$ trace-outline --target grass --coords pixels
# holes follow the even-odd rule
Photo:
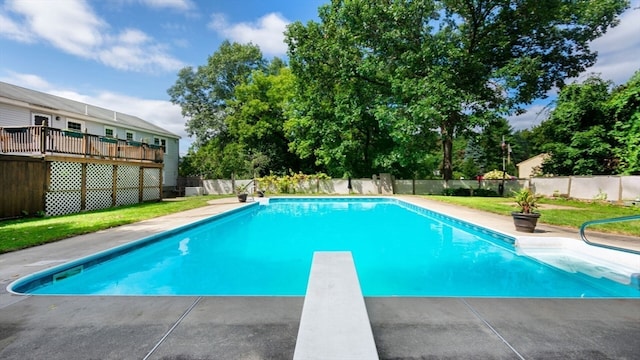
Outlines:
[[[622,206],[605,202],[591,201],[592,202],[564,199],[542,198],[539,202],[539,210],[541,216],[538,221],[542,223],[573,228],[577,229],[586,221],[628,216],[640,216],[640,207],[632,207]],[[514,198],[468,197],[442,196],[428,196],[429,199],[503,215],[509,216],[511,212],[516,210]],[[588,229],[617,234],[640,236],[640,220],[589,226]]]
[[[187,198],[179,201],[165,201],[132,205],[61,216],[41,218],[28,218],[0,221],[0,253],[4,253],[51,242],[74,236],[98,231],[178,212],[206,206],[208,201],[229,196],[200,196]]]

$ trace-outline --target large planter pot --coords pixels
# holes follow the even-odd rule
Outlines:
[[[247,200],[247,195],[249,194],[244,193],[242,194],[237,194],[237,195],[239,202],[246,202]]]
[[[512,216],[513,218],[516,231],[524,232],[533,233],[535,228],[537,224],[538,218],[540,217],[540,213],[528,213],[512,212]]]

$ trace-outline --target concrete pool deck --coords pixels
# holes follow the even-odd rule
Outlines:
[[[5,287],[12,281],[25,275],[240,206],[234,198],[216,200],[211,206],[85,235],[0,256],[0,359],[293,359],[304,297],[123,297],[22,296],[7,293]],[[365,302],[380,359],[633,359],[640,355],[640,300],[456,298],[369,298]],[[435,202],[419,197],[399,197],[415,204],[511,235],[523,235],[514,231],[511,218]],[[535,236],[578,238],[577,231],[539,224]],[[601,241],[626,241],[628,239],[608,236]]]

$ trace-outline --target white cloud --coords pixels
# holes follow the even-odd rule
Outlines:
[[[603,80],[611,80],[618,85],[626,83],[636,71],[640,70],[640,0],[635,0],[627,11],[621,16],[619,25],[608,30],[606,34],[591,43],[591,49],[598,52],[598,58],[596,64],[588,69],[576,79],[568,79],[566,83],[582,82],[591,74],[599,74]],[[530,128],[547,118],[551,109],[547,106],[535,104],[529,107],[525,113],[519,116],[512,116],[507,119],[515,130]],[[545,101],[549,103],[557,97],[557,89],[553,89],[547,94],[549,98]]]
[[[251,23],[245,22],[230,24],[224,15],[219,13],[214,13],[208,26],[222,36],[236,42],[243,43],[253,43],[259,46],[262,52],[266,55],[284,55],[288,48],[284,42],[284,32],[290,21],[277,13],[270,13],[260,18],[255,22]]]
[[[96,54],[97,58],[103,63],[109,66],[117,69],[134,71],[141,70],[146,70],[151,71],[157,68],[168,71],[174,70],[184,66],[180,61],[170,56],[166,55],[166,46],[154,43],[152,39],[143,32],[136,29],[125,29],[123,32],[113,37],[109,37],[107,41],[109,45],[98,50]]]
[[[175,71],[184,65],[167,52],[167,46],[156,42],[152,37],[137,29],[126,29],[118,33],[113,31],[108,23],[98,16],[85,0],[62,0],[38,2],[38,6],[33,6],[33,1],[9,0],[6,5],[7,12],[0,15],[1,28],[0,35],[11,39],[25,42],[39,40],[48,43],[65,52],[82,58],[95,60],[113,68],[132,71]]]
[[[0,12],[0,37],[4,37],[20,42],[29,43],[33,43],[35,40],[29,31],[27,31],[26,27],[14,21],[8,16]]]
[[[150,7],[157,8],[169,8],[183,11],[192,10],[195,6],[191,1],[187,0],[141,0],[141,4],[142,3]]]
[[[538,104],[534,104],[527,108],[525,113],[517,116],[512,116],[508,117],[508,121],[515,131],[516,130],[530,129],[534,126],[539,124],[548,117],[549,108],[547,106]]]
[[[93,13],[87,3],[83,1],[70,0],[38,2],[36,7],[32,1],[13,0],[8,3],[9,9],[23,16],[25,21],[24,25],[33,35],[46,41],[68,53],[85,57],[90,57],[93,48],[100,46],[102,39],[101,33],[109,26]]]
[[[621,16],[621,20],[619,25],[611,29],[603,36],[593,41],[591,45],[592,49],[598,52],[598,59],[595,65],[587,70],[587,73],[600,73],[603,79],[610,80],[617,84],[622,84],[628,81],[635,71],[640,70],[640,1],[634,1],[631,7]]]
[[[40,90],[50,88],[51,85],[44,79],[37,75],[31,74],[25,74],[13,72],[9,72],[9,76],[4,78],[0,79],[1,81],[32,89],[36,90]]]

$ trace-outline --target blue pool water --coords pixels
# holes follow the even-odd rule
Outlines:
[[[304,295],[314,251],[352,251],[364,296],[467,296],[490,297],[640,297],[639,289],[607,280],[567,273],[515,253],[512,239],[394,199],[364,198],[273,199],[266,205],[253,204],[241,210],[210,218],[195,225],[143,240],[135,244],[93,256],[20,281],[13,286],[13,291],[32,294],[150,295]]]

